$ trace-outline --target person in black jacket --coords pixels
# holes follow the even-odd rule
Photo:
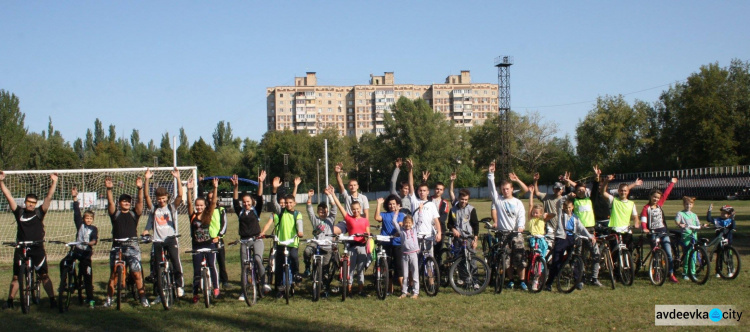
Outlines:
[[[259,276],[261,280],[265,280],[265,270],[263,266],[262,257],[264,250],[264,243],[260,237],[261,231],[259,218],[262,211],[263,203],[262,192],[263,194],[263,185],[266,175],[266,171],[261,171],[258,177],[258,191],[256,196],[245,192],[239,200],[238,185],[239,187],[239,180],[236,174],[233,175],[231,181],[234,187],[233,198],[233,208],[238,217],[239,225],[239,233],[240,239],[245,240],[254,237],[256,238],[253,243],[255,264],[258,266]],[[243,243],[240,248],[241,262],[247,259],[246,255],[247,251]],[[239,300],[244,302],[245,296],[244,291],[240,294]],[[263,284],[264,291],[270,291],[270,286]]]

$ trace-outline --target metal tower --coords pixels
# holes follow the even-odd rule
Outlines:
[[[499,107],[501,141],[500,144],[500,158],[497,163],[497,171],[504,179],[512,168],[512,158],[510,154],[511,144],[510,121],[511,104],[510,103],[510,67],[513,63],[513,56],[504,55],[496,57],[494,63],[498,70],[498,85],[499,91],[498,95]]]

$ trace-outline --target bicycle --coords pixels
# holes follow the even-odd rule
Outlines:
[[[563,261],[560,267],[560,269],[555,279],[556,288],[563,293],[571,293],[584,277],[585,272],[583,259],[579,253],[579,249],[582,245],[582,241],[587,238],[576,235],[574,244],[572,248],[568,249],[562,259]]]
[[[617,243],[613,253],[613,261],[617,266],[618,276],[622,284],[626,286],[632,286],[634,279],[634,266],[631,254],[631,252],[623,241],[623,234],[617,232],[612,230],[610,239]],[[617,259],[614,258],[616,254]]]
[[[661,245],[661,238],[667,234],[663,232],[661,233],[653,233],[654,239],[651,244],[651,249],[644,257],[642,253],[644,244],[646,240],[646,236],[642,233],[638,240],[634,244],[633,249],[634,257],[636,257],[634,264],[634,273],[637,273],[648,261],[648,270],[649,278],[652,284],[658,286],[662,286],[668,277],[668,257],[666,252]]]
[[[526,280],[531,282],[531,293],[537,293],[541,291],[546,281],[549,272],[546,260],[544,256],[542,256],[538,241],[547,241],[543,238],[538,238],[533,249],[532,247],[528,254],[529,266],[530,267],[527,271]],[[535,237],[532,235],[528,235],[528,239]]]
[[[492,251],[494,252],[493,261],[490,265],[494,276],[494,288],[496,295],[502,292],[504,283],[505,275],[509,268],[509,262],[510,248],[505,245],[519,233],[520,232],[510,231],[501,231],[490,227],[489,232],[494,233],[498,240],[494,245]]]
[[[67,243],[60,241],[49,241],[49,243],[65,245],[69,247],[69,252],[63,260],[63,262],[68,263],[65,261],[71,259],[72,265],[64,264],[61,273],[61,280],[60,287],[58,291],[58,304],[59,312],[62,313],[69,310],[72,294],[77,291],[78,294],[79,304],[83,304],[83,284],[82,277],[76,272],[77,260],[71,258],[74,254],[74,250],[77,245],[84,245],[88,243],[84,242],[73,242]]]
[[[694,282],[700,285],[705,284],[708,280],[710,272],[710,257],[707,252],[706,247],[708,243],[708,239],[704,238],[701,238],[697,241],[692,237],[690,243],[686,249],[684,259],[687,259],[687,270],[683,269],[683,273],[689,277]]]
[[[263,297],[263,281],[260,276],[260,267],[256,264],[254,259],[255,255],[254,246],[254,242],[261,238],[251,237],[250,238],[237,240],[227,244],[227,246],[241,245],[241,250],[245,252],[245,256],[246,258],[241,261],[241,285],[245,301],[248,306],[252,306],[257,303],[257,299]]]
[[[196,249],[185,251],[185,253],[190,253],[194,256],[195,255],[203,255],[201,263],[201,268],[200,289],[203,294],[205,307],[209,309],[211,300],[212,290],[213,289],[212,284],[211,274],[208,266],[207,259],[207,254],[212,253],[216,253],[220,250],[212,248],[203,248],[199,249]]]
[[[350,236],[342,235],[338,235],[335,239],[333,247],[332,260],[336,257],[340,258],[339,259],[339,279],[341,283],[341,289],[342,301],[345,301],[348,294],[349,274],[350,257],[347,244],[349,242],[353,242],[355,236],[363,236],[367,234],[355,234]],[[343,255],[339,255],[338,248],[338,243],[344,243],[344,248]]]
[[[163,250],[163,244],[168,241],[175,240],[182,235],[173,235],[161,240],[153,239],[154,247],[154,257],[158,259],[157,264],[158,267],[154,285],[156,294],[161,298],[161,302],[165,310],[168,310],[177,301],[178,297],[176,296],[178,292],[177,288],[176,279],[171,262],[171,256],[168,250]]]
[[[274,241],[277,247],[280,245],[284,247],[284,263],[282,266],[283,275],[282,284],[284,288],[284,297],[286,301],[286,304],[289,304],[289,300],[292,293],[293,275],[292,276],[291,265],[289,259],[289,253],[288,246],[294,243],[298,236],[295,236],[290,239],[283,241],[279,240],[278,236],[274,235]]]
[[[36,277],[35,269],[31,257],[27,256],[27,252],[34,246],[43,244],[45,241],[21,241],[17,242],[3,242],[4,245],[21,249],[22,259],[18,262],[19,266],[18,278],[19,288],[21,291],[21,307],[24,314],[28,313],[30,309],[30,305],[33,301],[37,305],[40,301],[40,288],[41,283]]]
[[[122,247],[140,243],[141,239],[137,237],[130,237],[132,238],[111,239],[102,239],[101,242],[112,242],[113,244],[112,252],[115,252],[114,268],[110,277],[110,282],[114,281],[115,289],[116,307],[117,311],[121,309],[122,297],[122,290],[126,289],[137,302],[138,296],[135,285],[135,281],[129,271],[126,263],[122,257]]]
[[[485,290],[489,283],[490,279],[490,271],[487,264],[484,260],[479,258],[468,249],[468,240],[474,237],[460,237],[458,241],[461,245],[455,245],[455,235],[448,233],[447,236],[454,238],[449,248],[444,248],[441,252],[449,251],[448,261],[443,260],[443,265],[448,264],[450,267],[448,271],[448,282],[455,292],[460,294],[469,296],[478,294]]]
[[[425,293],[430,296],[436,296],[439,290],[439,285],[440,275],[437,261],[427,249],[426,243],[427,239],[431,234],[422,233],[417,236],[420,246],[419,260],[418,264],[420,273],[421,283],[424,285]]]
[[[312,299],[314,302],[320,299],[321,290],[325,285],[325,279],[323,275],[323,259],[324,257],[321,253],[321,246],[331,246],[332,244],[331,240],[326,239],[320,240],[315,238],[307,240],[308,244],[314,243],[316,247],[312,259]]]
[[[714,261],[714,255],[716,256],[715,263],[717,275],[722,278],[731,280],[736,278],[740,271],[741,262],[740,257],[736,249],[729,244],[725,236],[725,232],[731,231],[734,232],[734,228],[730,230],[724,227],[716,228],[717,236],[708,243],[706,247],[714,247],[714,250],[712,250],[709,257]]]
[[[608,270],[611,284],[611,289],[614,290],[616,286],[615,276],[614,271],[614,265],[611,252],[609,248],[609,241],[614,240],[614,236],[606,235],[597,236],[596,239],[598,245],[601,258],[600,265]]]
[[[392,259],[388,256],[384,246],[391,243],[391,239],[395,237],[384,235],[374,235],[377,247],[375,251],[375,265],[373,269],[373,275],[376,281],[376,292],[379,299],[383,300],[387,297],[389,286],[389,263]]]
[[[488,232],[482,239],[482,249],[485,263],[489,266],[490,272],[490,279],[493,283],[494,290],[496,294],[502,292],[506,268],[504,261],[507,254],[503,247],[504,241],[501,239],[504,237],[502,232],[495,229],[491,222],[491,218],[484,218],[481,222],[485,224],[485,228]]]

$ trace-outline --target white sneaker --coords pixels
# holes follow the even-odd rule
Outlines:
[[[104,302],[103,305],[103,307],[108,308],[112,306],[112,298],[108,297],[107,298]]]
[[[150,307],[149,302],[146,297],[142,297],[144,298],[141,298],[141,303],[143,307]]]
[[[238,299],[240,301],[245,301],[245,297],[244,294],[241,294]]]
[[[177,296],[180,297],[184,296],[184,291],[183,287],[178,287],[177,290]]]
[[[732,278],[734,274],[731,272],[729,274],[728,272],[727,278]]]
[[[716,278],[721,278],[720,274],[717,273],[716,276]]]
[[[157,296],[152,302],[152,304],[157,304],[161,303],[161,299],[160,296]]]
[[[263,286],[263,290],[264,294],[268,294],[272,290],[270,286],[271,285],[265,284]]]

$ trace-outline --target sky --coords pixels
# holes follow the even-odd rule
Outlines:
[[[201,137],[209,141],[218,121],[230,121],[235,137],[259,140],[266,131],[266,87],[293,84],[294,77],[317,71],[318,85],[345,85],[368,84],[369,75],[394,71],[396,84],[420,84],[443,83],[446,77],[470,69],[473,83],[498,83],[494,60],[500,54],[515,57],[511,72],[511,108],[518,112],[537,111],[548,121],[559,123],[559,135],[575,136],[575,126],[584,118],[599,96],[624,94],[628,101],[656,102],[662,91],[712,62],[727,67],[732,59],[750,60],[749,1],[740,1],[288,1],[0,1],[0,88],[17,95],[29,131],[46,131],[50,116],[55,128],[70,142],[84,135],[98,117],[106,127],[115,124],[118,135],[129,139],[132,130],[138,128],[142,142],[153,138],[157,145],[165,131],[175,136],[183,126],[191,143]]]

